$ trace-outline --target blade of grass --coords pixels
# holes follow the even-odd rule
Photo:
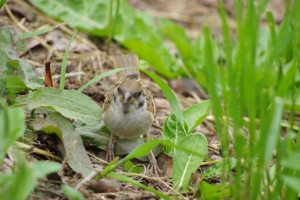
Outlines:
[[[139,70],[142,71],[143,71],[159,85],[162,91],[166,97],[172,109],[172,113],[174,114],[176,118],[180,123],[185,131],[186,132],[184,124],[184,120],[183,115],[176,97],[167,83],[166,83],[160,78],[156,75],[146,70],[142,69]]]
[[[65,73],[66,69],[67,61],[68,56],[70,47],[73,40],[77,32],[77,29],[72,36],[67,47],[63,60],[61,68],[61,72],[60,83],[59,89],[63,90],[64,89],[65,79]]]
[[[120,4],[120,0],[117,0],[117,4],[115,16],[113,22],[112,19],[112,14],[113,0],[111,0],[110,5],[109,24],[110,22],[109,27],[108,37],[107,46],[107,55],[109,55],[109,51],[110,47],[111,39],[113,35],[116,22],[117,22],[119,11]]]
[[[0,3],[0,10],[6,2],[6,0],[1,0]]]
[[[48,32],[59,27],[63,25],[66,25],[69,20],[66,20],[66,21],[56,26],[52,26],[48,28],[44,29],[43,29],[39,31],[28,33],[24,33],[23,36],[24,39],[29,38],[40,35],[41,34]]]
[[[82,92],[85,88],[101,79],[102,78],[108,76],[109,76],[125,69],[129,69],[127,68],[117,68],[101,74],[91,80],[87,83],[82,86],[77,90],[80,92]]]

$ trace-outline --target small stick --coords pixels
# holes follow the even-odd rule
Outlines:
[[[76,144],[77,142],[77,140],[74,140],[71,146],[66,154],[66,155],[62,163],[62,167],[61,168],[58,172],[58,175],[62,177],[63,175],[63,170],[69,156],[72,150]]]

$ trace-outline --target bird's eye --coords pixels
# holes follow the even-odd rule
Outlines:
[[[136,98],[137,98],[141,95],[142,91],[141,90],[136,92],[135,92],[133,96]]]
[[[123,93],[122,89],[120,88],[122,87],[118,87],[118,91],[119,95]]]

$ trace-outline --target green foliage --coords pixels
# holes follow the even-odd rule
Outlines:
[[[190,133],[199,125],[205,120],[212,108],[212,104],[210,100],[207,100],[194,105],[193,105],[186,109],[183,113],[185,123],[187,127],[187,132]]]
[[[19,138],[24,134],[25,130],[25,114],[22,108],[11,108],[5,107],[1,110],[0,115],[0,125],[1,123],[0,130],[0,164],[2,163],[3,159],[4,158],[9,147]]]
[[[225,164],[225,171],[227,172],[232,169],[236,167],[236,160],[235,158],[231,158],[227,160],[227,164],[225,159],[217,163],[208,169],[202,172],[201,175],[204,179],[206,179],[214,177],[223,173],[224,173],[223,164]]]
[[[28,164],[21,155],[17,155],[17,160],[16,167],[13,173],[0,173],[0,199],[3,200],[9,199],[12,200],[21,200],[26,199],[27,196],[32,192],[36,185],[37,179],[54,172],[59,170],[62,166],[58,163],[54,162],[39,161],[32,164]]]
[[[188,192],[188,184],[191,177],[191,174],[195,172],[198,168],[203,160],[206,154],[207,150],[207,140],[205,136],[203,134],[199,133],[191,133],[186,137],[181,140],[178,144],[179,146],[186,147],[192,151],[203,155],[201,156],[195,155],[195,154],[184,151],[178,149],[175,153],[173,161],[174,165],[172,173],[172,180],[175,189],[181,189],[180,191],[184,193]]]
[[[14,68],[18,68],[19,64],[16,51],[24,51],[25,49],[25,44],[23,40],[22,39],[22,34],[17,28],[13,27],[4,27],[1,29],[0,36],[0,98],[1,96],[2,98],[6,91],[6,80],[7,76],[13,75],[14,71]]]
[[[162,134],[164,139],[168,139],[173,143],[176,145],[184,138],[188,136],[195,128],[197,126],[202,123],[207,116],[210,111],[212,107],[211,101],[207,100],[199,103],[195,105],[191,106],[183,112],[183,115],[185,124],[184,126],[180,124],[176,117],[172,114],[168,116],[168,117],[163,125],[163,130]],[[165,152],[170,155],[174,157],[176,149],[172,148],[166,147]]]
[[[13,106],[26,106],[30,110],[38,108],[47,108],[55,111],[68,118],[77,119],[81,120],[85,123],[90,125],[94,125],[100,122],[101,119],[102,109],[93,101],[85,95],[73,90],[61,90],[53,88],[42,88],[35,92],[29,94],[21,96],[16,99],[16,104]]]
[[[62,140],[64,145],[65,151],[66,152],[68,152],[71,147],[73,142],[77,140],[77,142],[73,148],[70,153],[70,155],[68,158],[68,163],[72,169],[76,172],[80,173],[84,176],[85,176],[89,175],[92,171],[93,170],[93,166],[85,150],[82,140],[80,136],[75,130],[72,124],[68,119],[57,113],[52,113],[47,116],[45,120],[52,126],[57,128],[59,129],[62,136]]]
[[[200,181],[199,184],[199,189],[201,192],[201,199],[206,200],[215,200],[224,199],[229,196],[230,196],[230,189],[228,188],[226,188],[223,190],[222,186],[217,186],[209,184],[208,183],[204,181]]]
[[[129,160],[125,162],[125,163],[124,171],[127,172],[138,173],[142,173],[144,172],[143,168],[137,166],[133,166],[135,165]]]

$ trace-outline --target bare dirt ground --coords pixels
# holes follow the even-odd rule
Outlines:
[[[187,34],[193,39],[197,38],[201,31],[203,24],[209,24],[213,33],[217,37],[221,37],[221,25],[218,13],[217,0],[174,0],[170,1],[164,0],[129,0],[129,2],[136,10],[146,12],[155,17],[161,17],[171,19],[185,28]],[[105,51],[107,38],[97,39],[89,36],[85,33],[78,32],[72,44],[68,58],[67,71],[67,82],[64,89],[72,90],[77,89],[99,74],[114,69]],[[26,40],[26,51],[18,55],[32,66],[39,78],[43,78],[45,74],[45,62],[50,60],[52,72],[56,70],[54,81],[58,86],[59,71],[66,47],[74,31],[66,26],[61,26],[56,29],[45,34]],[[0,9],[0,27],[11,25],[17,27],[23,32],[32,32],[41,30],[47,27],[59,25],[60,23],[38,11],[26,1],[18,0],[7,0],[7,4],[12,13],[11,16],[6,8]],[[154,194],[126,183],[113,182],[121,187],[115,192],[110,192],[109,188],[100,193],[88,191],[88,185],[82,186],[80,190],[87,199],[159,199]],[[173,159],[162,152],[157,158],[160,168],[164,170],[166,176],[161,178],[141,177],[136,176],[135,179],[148,186],[163,192],[177,193],[170,188]],[[176,94],[183,110],[192,105],[203,100],[198,97],[201,95],[191,80],[177,79],[175,80],[166,80]],[[36,190],[30,195],[29,199],[68,199],[59,188],[60,179],[40,180]],[[210,146],[206,156],[212,160],[222,159],[219,149],[220,145],[214,125],[211,114],[195,131],[204,133]],[[142,76],[153,92],[158,111],[156,122],[161,127],[166,118],[171,112],[170,106],[160,89],[151,79],[144,75]],[[105,94],[116,82],[116,76],[111,76],[100,80],[97,84],[93,84],[82,92],[102,106],[105,98]],[[281,0],[270,0],[267,9],[273,12],[276,23],[280,23],[283,17],[285,1]],[[51,147],[52,135],[41,134],[36,138],[35,146],[49,151],[55,149],[55,145]],[[234,9],[232,0],[225,0],[224,4],[229,17],[229,26],[235,35]],[[82,179],[71,172],[64,177],[65,181],[74,187]],[[86,144],[86,149],[92,154],[103,158],[104,153],[91,144]],[[125,49],[114,42],[111,46],[111,54],[120,53]],[[211,166],[204,163],[193,177],[191,182],[195,183],[197,174]],[[152,135],[159,138],[161,134],[159,129],[151,128]],[[220,184],[220,180],[216,177],[209,180],[212,184]],[[43,159],[35,154],[31,154],[32,159]],[[262,26],[266,26],[266,21],[263,15],[262,20]],[[91,158],[94,162],[99,164],[97,159]],[[135,163],[146,164],[136,160]],[[125,173],[120,168],[119,173]],[[193,197],[191,192],[187,197]]]

